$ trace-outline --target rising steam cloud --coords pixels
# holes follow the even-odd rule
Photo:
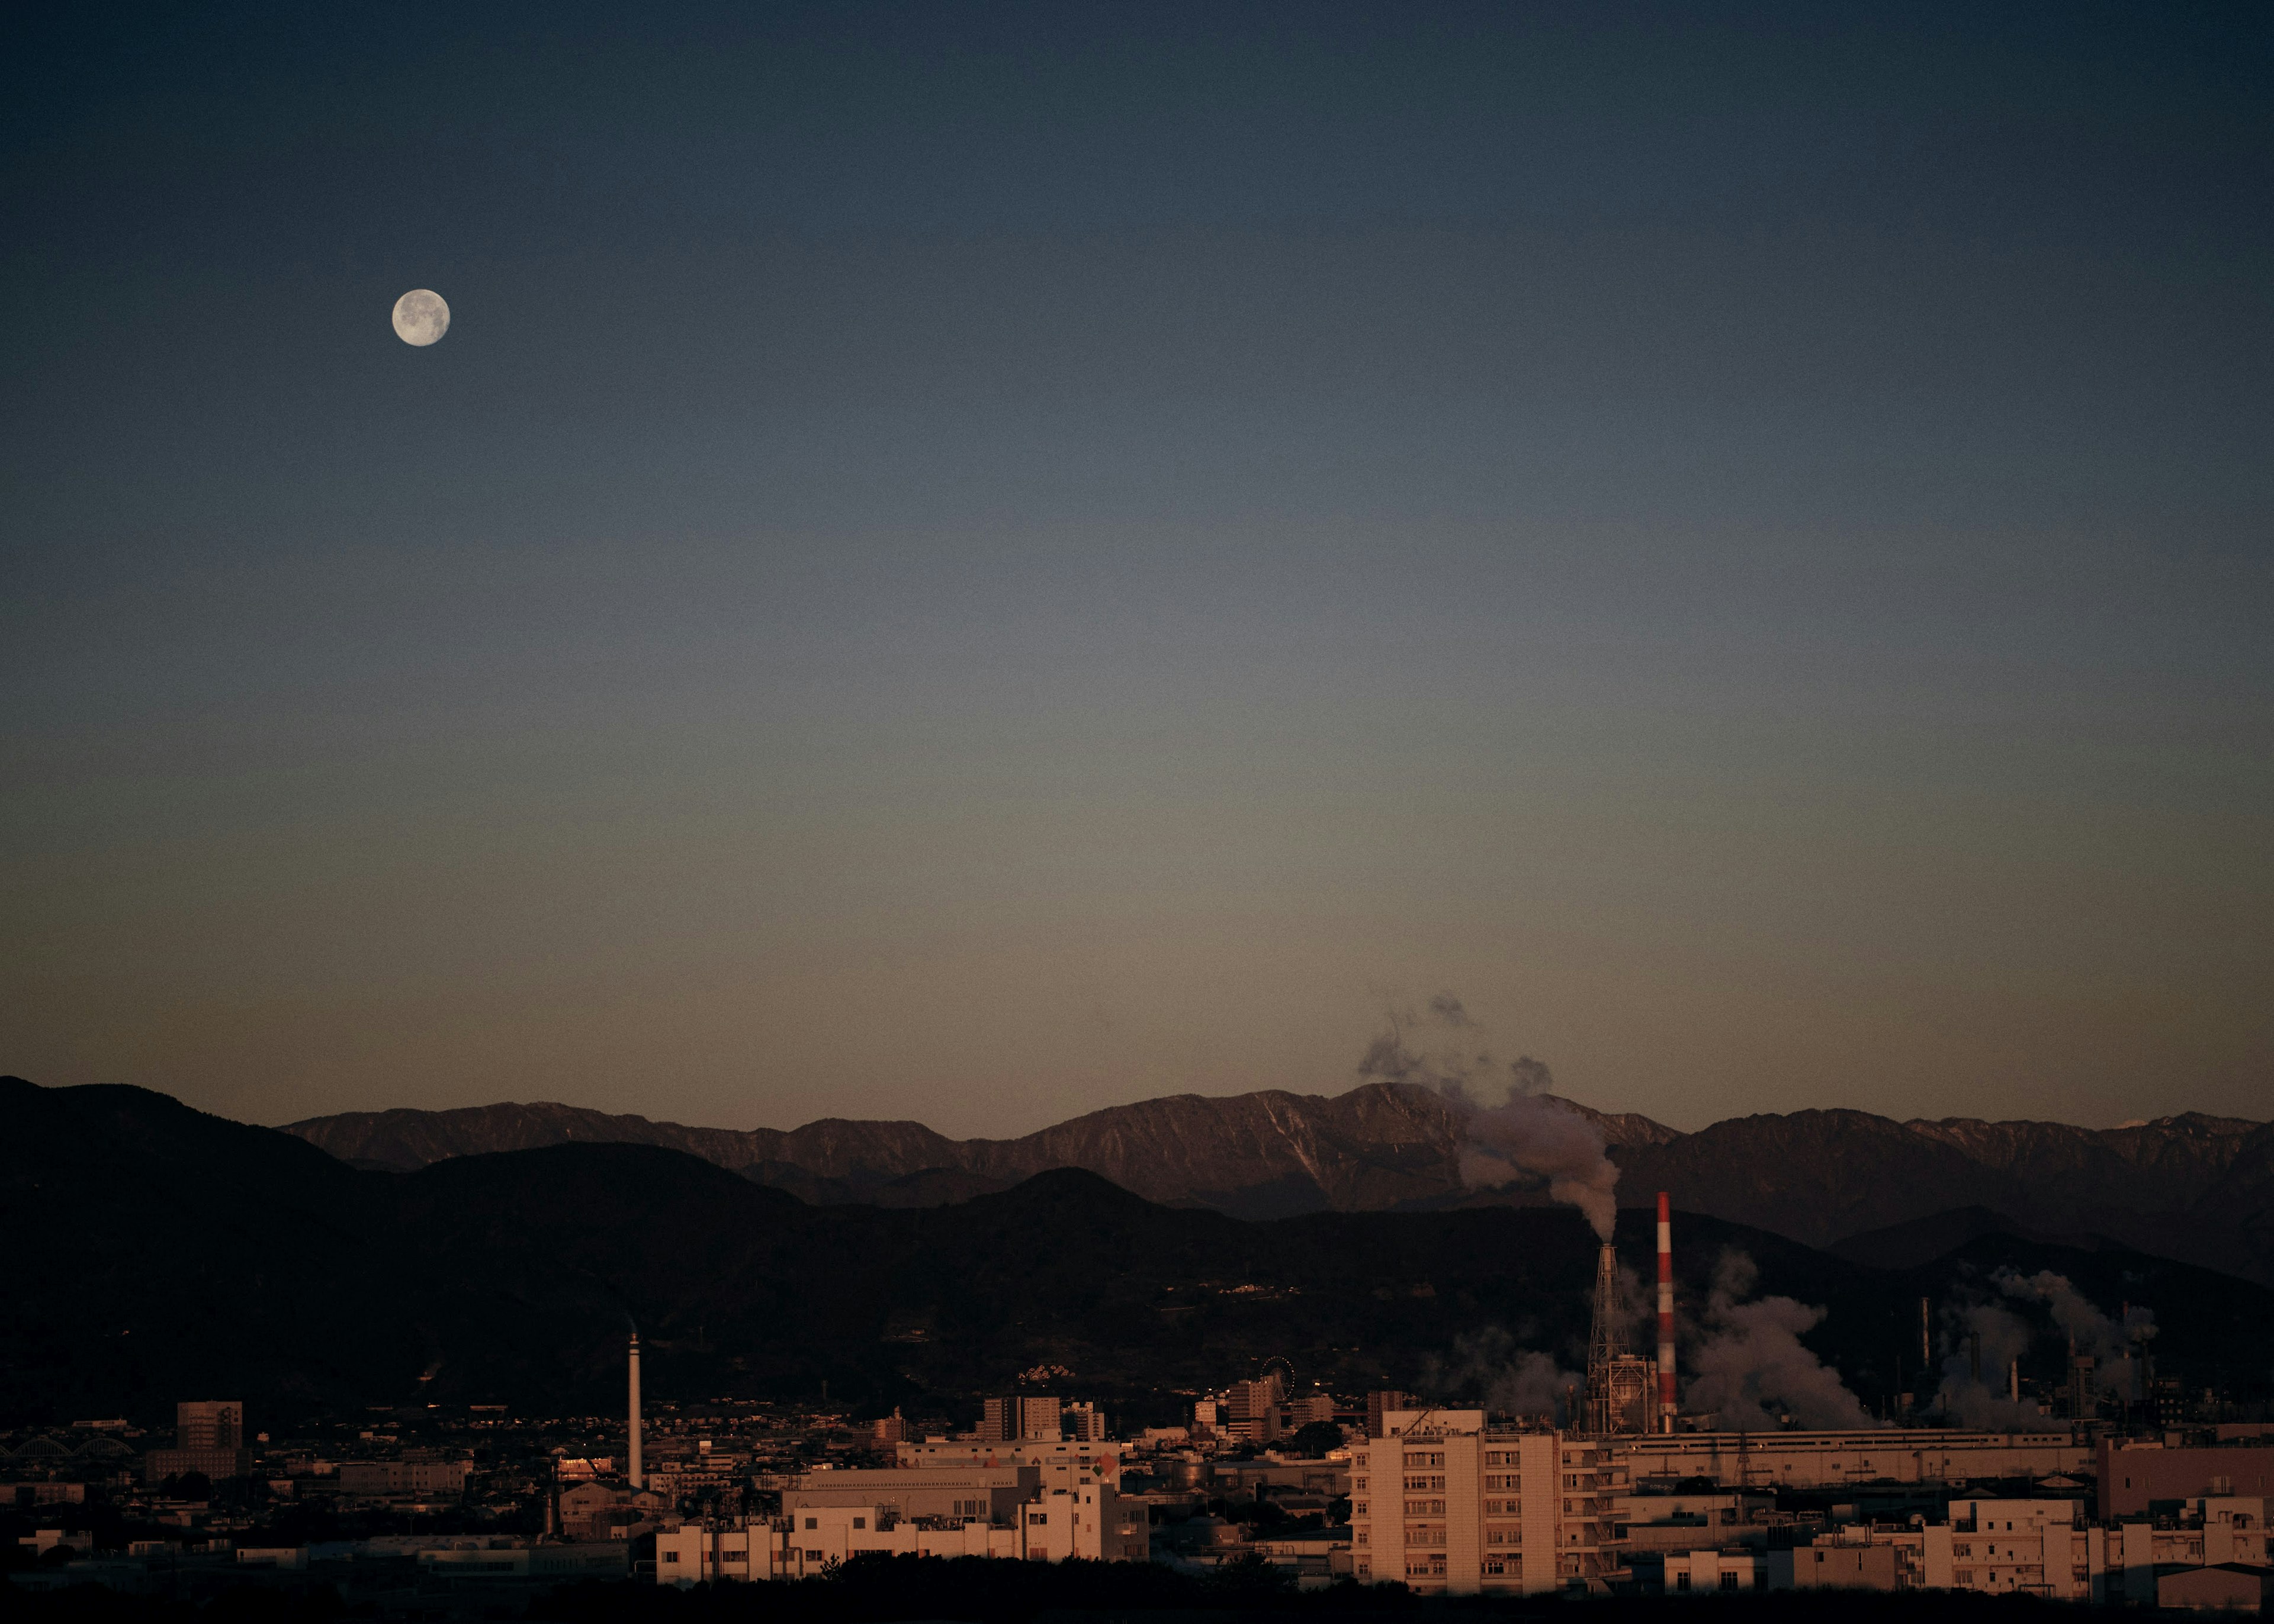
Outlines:
[[[1422,1391],[1439,1402],[1481,1404],[1490,1414],[1543,1417],[1560,1425],[1571,1425],[1570,1400],[1585,1389],[1584,1374],[1563,1368],[1551,1354],[1521,1345],[1514,1335],[1500,1327],[1487,1327],[1475,1333],[1454,1337],[1449,1357],[1431,1356],[1424,1362],[1419,1381]]]
[[[2039,1332],[2013,1305],[2045,1310],[2053,1327],[2078,1354],[2090,1355],[2104,1369],[2119,1362],[2157,1333],[2152,1311],[2131,1306],[2120,1322],[2102,1312],[2064,1275],[2047,1269],[2028,1276],[2007,1266],[1993,1272],[1986,1282],[1996,1297],[1975,1289],[1945,1303],[1940,1316],[1949,1352],[1937,1395],[1937,1406],[1965,1425],[2026,1430],[2055,1428],[2061,1425],[2041,1415],[2033,1402],[2014,1400],[2007,1390],[2005,1378],[2013,1361],[2027,1357]],[[1977,1337],[1979,1376],[1976,1372]]]
[[[2058,1425],[2039,1414],[2034,1402],[2015,1402],[2006,1390],[2005,1377],[2011,1362],[2026,1355],[2034,1335],[2031,1327],[2022,1317],[1996,1301],[1946,1302],[1940,1316],[1951,1354],[1946,1359],[1935,1403],[1945,1414],[1969,1426],[2023,1431],[2046,1429]],[[1976,1351],[1969,1342],[1979,1338],[1979,1376],[1976,1372]]]
[[[1551,1199],[1579,1207],[1601,1239],[1611,1237],[1618,1169],[1607,1155],[1604,1136],[1593,1122],[1547,1094],[1554,1081],[1546,1064],[1527,1056],[1502,1066],[1482,1045],[1483,1029],[1454,996],[1442,992],[1430,1001],[1427,1014],[1391,1012],[1388,1031],[1374,1039],[1358,1067],[1360,1077],[1431,1087],[1449,1101],[1461,1119],[1465,1141],[1459,1165],[1464,1184],[1473,1190],[1545,1178]],[[1420,1045],[1434,1035],[1438,1047],[1427,1052]]]
[[[2121,1359],[2133,1343],[2151,1338],[2157,1333],[2152,1312],[2144,1308],[2130,1308],[2121,1324],[2103,1312],[2077,1289],[2067,1277],[2049,1270],[2026,1277],[2010,1267],[2001,1267],[1992,1275],[1992,1282],[2009,1298],[2044,1303],[2050,1310],[2054,1325],[2071,1340],[2079,1354],[2089,1354],[2103,1364]]]
[[[1697,1345],[1686,1357],[1695,1374],[1685,1391],[1685,1408],[1714,1414],[1721,1428],[1741,1431],[1776,1430],[1785,1414],[1804,1428],[1856,1429],[1880,1425],[1839,1377],[1800,1341],[1800,1335],[1823,1320],[1826,1311],[1782,1296],[1750,1300],[1758,1273],[1749,1255],[1733,1249],[1721,1254]]]

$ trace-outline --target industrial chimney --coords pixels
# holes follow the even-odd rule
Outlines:
[[[635,1328],[630,1335],[629,1355],[629,1446],[628,1477],[631,1487],[636,1490],[644,1487],[643,1462],[640,1355],[638,1334]]]
[[[1657,1372],[1659,1407],[1658,1430],[1669,1433],[1674,1430],[1676,1410],[1674,1284],[1670,1224],[1669,1192],[1660,1192],[1658,1196],[1657,1227],[1658,1259],[1657,1308],[1658,1326]]]

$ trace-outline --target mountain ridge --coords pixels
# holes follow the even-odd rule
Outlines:
[[[1126,1422],[1178,1419],[1188,1394],[1284,1357],[1332,1391],[1427,1387],[1449,1399],[1504,1368],[1494,1347],[1524,1345],[1566,1361],[1584,1357],[1595,1237],[1572,1209],[1503,1205],[1436,1210],[1318,1212],[1259,1223],[1150,1202],[1085,1169],[1060,1169],[957,1203],[900,1211],[862,1202],[816,1207],[671,1147],[580,1142],[448,1158],[411,1174],[364,1171],[281,1131],[228,1122],[134,1087],[48,1090],[0,1078],[0,1212],[17,1244],[17,1264],[0,1279],[0,1423],[124,1412],[161,1420],[183,1392],[228,1390],[264,1414],[508,1402],[546,1413],[602,1413],[621,1398],[627,1318],[640,1327],[649,1390],[659,1400],[725,1395],[813,1401],[824,1388],[867,1414],[910,1404],[966,1414],[1019,1371],[1052,1363]],[[1960,1252],[1893,1272],[1714,1217],[1676,1211],[1677,1304],[1690,1335],[1709,1335],[1727,1255],[1741,1251],[1758,1270],[1758,1288],[1822,1310],[1804,1340],[1875,1410],[1890,1407],[1920,1296],[1962,1298],[1996,1270],[2059,1271],[2092,1301],[2155,1305],[2166,1359],[2202,1385],[2263,1384],[2262,1341],[2274,1292],[2113,1247],[2097,1252],[1964,1225]],[[1621,1259],[1639,1275],[1652,1262],[1651,1215],[1628,1208],[1616,1223]],[[2057,1326],[2034,1329],[2032,1373],[2057,1372],[2065,1356]]]
[[[1460,1177],[1463,1109],[1425,1086],[1377,1080],[1333,1096],[1269,1089],[1234,1096],[1174,1095],[1102,1109],[1012,1139],[953,1139],[916,1122],[823,1118],[791,1130],[704,1128],[548,1102],[338,1114],[286,1124],[283,1130],[354,1165],[408,1170],[457,1156],[576,1142],[650,1144],[682,1151],[810,1201],[918,1207],[971,1199],[1058,1167],[1084,1168],[1150,1200],[1258,1220],[1316,1211],[1408,1210],[1546,1201],[1545,1189],[1472,1191]],[[2004,1213],[2032,1234],[2105,1237],[2143,1251],[2274,1283],[2274,1125],[2188,1111],[2109,1130],[2031,1120],[1894,1118],[1844,1109],[1753,1114],[1684,1132],[1636,1113],[1609,1113],[1548,1095],[1596,1125],[1631,1204],[1667,1189],[1679,1205],[1821,1247],[1962,1209]]]

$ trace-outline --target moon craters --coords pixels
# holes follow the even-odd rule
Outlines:
[[[430,289],[418,288],[401,296],[393,308],[393,327],[403,342],[417,347],[428,347],[442,338],[450,323],[450,310],[441,297]]]

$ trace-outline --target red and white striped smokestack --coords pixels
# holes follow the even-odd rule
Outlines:
[[[1676,1409],[1674,1289],[1669,1194],[1662,1191],[1658,1196],[1657,1229],[1658,1253],[1658,1367],[1660,1431],[1672,1432]]]

